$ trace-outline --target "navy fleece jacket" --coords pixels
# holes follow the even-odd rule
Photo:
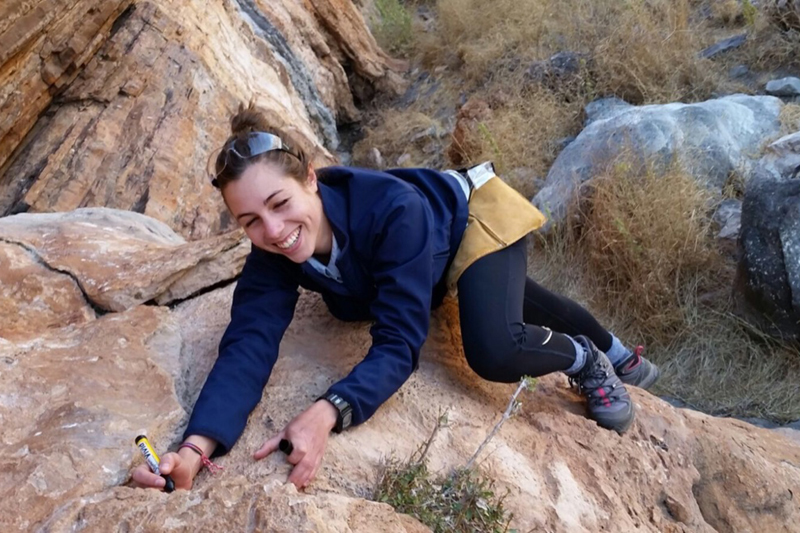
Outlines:
[[[318,171],[322,205],[341,250],[336,264],[343,278],[342,284],[327,278],[307,264],[295,264],[285,257],[252,247],[234,293],[230,322],[221,340],[218,358],[205,383],[184,436],[195,434],[209,437],[219,442],[215,455],[226,454],[242,434],[249,414],[257,405],[278,356],[279,343],[293,317],[299,286],[321,293],[334,315],[344,319],[370,319],[374,321],[370,331],[373,343],[365,358],[343,379],[328,389],[348,401],[353,409],[353,425],[367,420],[408,378],[418,363],[419,351],[428,333],[430,309],[440,303],[445,291],[445,273],[459,245],[467,222],[467,201],[456,180],[447,174],[425,169],[396,169],[383,172],[356,168],[330,167]]]

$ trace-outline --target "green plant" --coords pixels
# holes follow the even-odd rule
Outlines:
[[[381,46],[392,53],[405,54],[411,50],[413,42],[412,17],[405,5],[399,0],[375,0],[375,7],[377,11],[377,19],[373,21],[373,33]]]
[[[492,133],[484,122],[480,122],[478,125],[478,129],[484,139],[490,146],[496,162],[497,162],[499,168],[504,168],[503,159],[503,155],[501,150]]]
[[[746,24],[750,28],[754,28],[756,23],[757,9],[750,0],[742,0],[742,14]]]
[[[504,422],[516,414],[521,405],[518,397],[522,391],[535,389],[538,381],[534,378],[525,376],[519,383],[504,413],[464,467],[457,468],[448,474],[435,476],[427,469],[427,454],[439,430],[447,425],[447,413],[440,414],[430,435],[405,462],[390,457],[382,466],[373,499],[393,506],[397,511],[411,515],[430,527],[435,533],[471,533],[477,531],[487,533],[510,533],[509,526],[512,517],[503,507],[503,496],[496,495],[491,481],[475,469],[474,464],[481,452],[497,433]]]

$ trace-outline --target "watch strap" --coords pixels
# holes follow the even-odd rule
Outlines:
[[[322,400],[326,400],[337,409],[337,419],[335,427],[332,429],[336,433],[340,433],[352,424],[352,406],[345,400],[335,393],[329,393],[317,398],[317,401]]]

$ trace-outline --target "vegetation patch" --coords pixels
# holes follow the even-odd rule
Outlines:
[[[523,391],[535,389],[537,380],[525,376],[519,383],[500,419],[465,465],[445,474],[436,474],[429,471],[427,463],[427,454],[439,431],[447,425],[447,413],[441,414],[429,438],[405,462],[391,457],[382,465],[373,500],[390,504],[399,512],[412,515],[437,533],[496,533],[517,532],[509,527],[513,516],[503,508],[504,497],[496,494],[493,482],[474,467],[477,458],[507,420],[517,413],[521,405],[517,398]]]
[[[697,291],[718,289],[722,260],[714,243],[711,223],[708,214],[715,204],[712,193],[675,165],[662,175],[649,165],[634,164],[623,159],[612,165],[604,175],[600,175],[591,182],[590,199],[581,230],[588,255],[588,265],[598,284],[603,287],[603,302],[610,314],[621,312],[652,340],[662,341],[675,335],[684,325]]]
[[[546,238],[538,236],[529,257],[531,275],[543,285],[579,301],[629,346],[644,344],[646,356],[661,366],[663,376],[654,389],[657,394],[678,398],[694,408],[714,415],[765,418],[784,423],[800,418],[800,350],[797,345],[769,337],[736,316],[732,291],[734,266],[723,260],[714,243],[714,228],[709,218],[716,206],[705,190],[677,167],[662,175],[654,172],[652,166],[639,167],[623,160],[610,168],[590,185],[591,192],[581,205],[574,203],[569,221]]]
[[[374,0],[376,14],[370,19],[372,32],[381,47],[392,53],[404,55],[410,51],[413,45],[412,17],[408,9],[401,0]]]

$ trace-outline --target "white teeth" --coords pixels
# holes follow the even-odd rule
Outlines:
[[[279,248],[284,249],[291,248],[296,243],[300,233],[300,229],[299,227],[282,242],[275,245]]]

